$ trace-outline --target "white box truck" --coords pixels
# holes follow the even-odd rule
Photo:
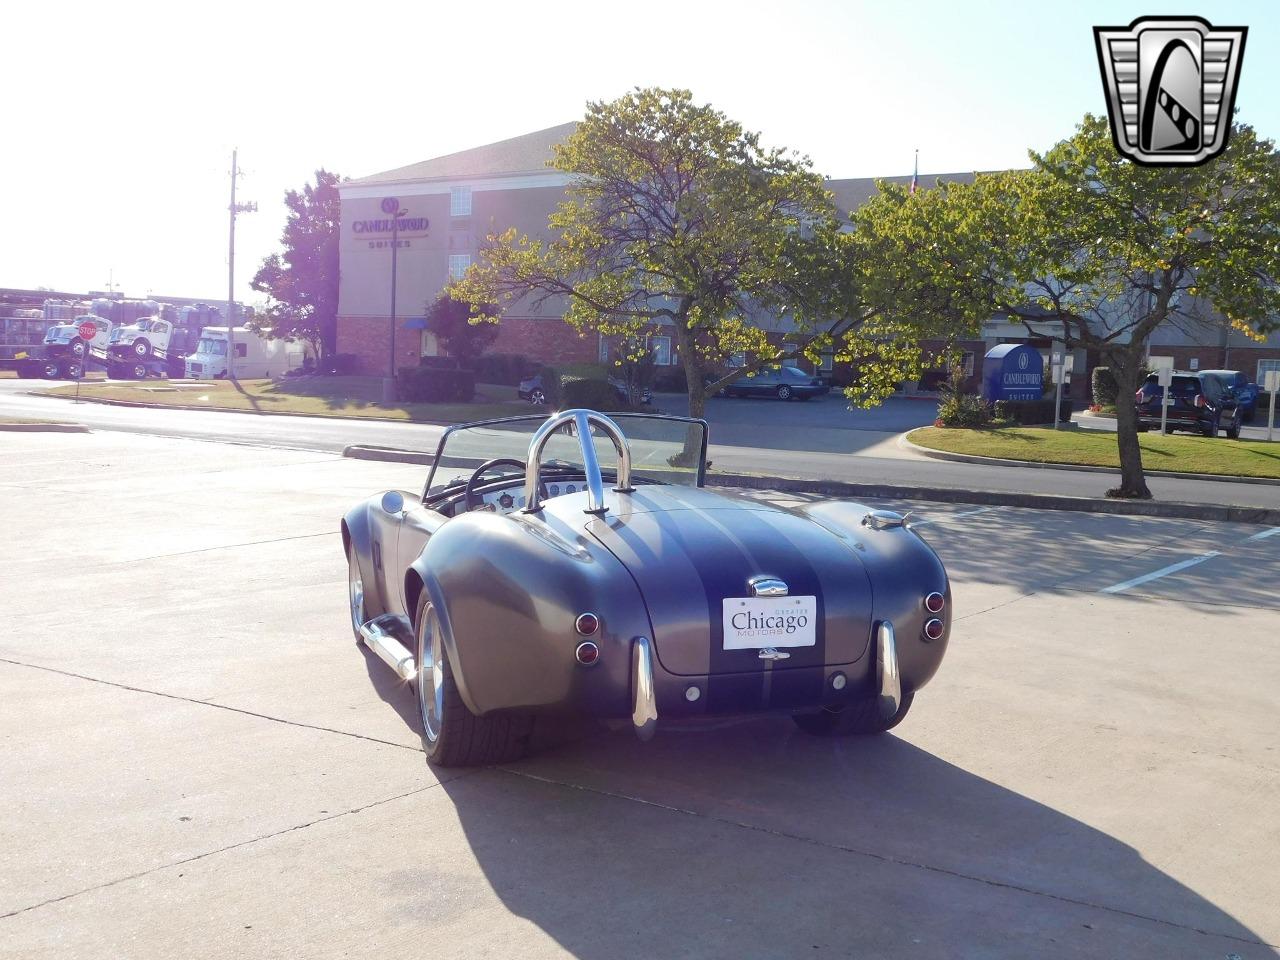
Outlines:
[[[235,358],[234,363],[236,377],[240,379],[265,378],[282,375],[303,366],[307,351],[306,343],[296,340],[268,339],[245,327],[236,327],[234,331]],[[227,360],[228,338],[226,327],[205,327],[197,344],[196,351],[186,358],[186,377],[203,379],[224,378],[227,374]]]

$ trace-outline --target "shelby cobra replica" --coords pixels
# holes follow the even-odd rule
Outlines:
[[[570,409],[548,418],[523,417],[453,426],[442,437],[422,496],[393,490],[362,501],[342,519],[341,534],[349,565],[350,614],[355,637],[415,688],[427,757],[443,766],[500,762],[525,752],[535,715],[549,710],[629,720],[646,740],[660,720],[761,712],[790,713],[801,729],[817,735],[877,734],[897,725],[940,664],[950,635],[950,589],[942,562],[897,514],[844,502],[811,503],[789,510],[746,498],[704,491],[706,430],[703,420]]]

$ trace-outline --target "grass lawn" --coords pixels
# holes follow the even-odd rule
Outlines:
[[[1119,467],[1116,434],[1108,432],[1022,427],[977,430],[925,427],[910,432],[907,436],[911,442],[924,447],[962,454],[1039,462]],[[1280,443],[1219,438],[1167,436],[1156,433],[1139,434],[1143,464],[1146,469],[1234,476],[1280,478]]]
[[[436,404],[400,403],[385,407],[381,403],[382,380],[378,377],[306,377],[282,380],[203,381],[181,380],[152,380],[132,382],[80,384],[82,398],[116,400],[175,408],[237,410],[276,414],[304,414],[337,417],[374,417],[416,421],[450,423],[535,413],[539,411],[517,398],[514,386],[478,385],[476,400],[471,403]],[[68,385],[42,391],[52,395],[75,396],[76,386]]]

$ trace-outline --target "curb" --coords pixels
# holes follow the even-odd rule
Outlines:
[[[372,416],[336,416],[324,414],[284,411],[262,411],[201,405],[160,404],[81,396],[78,402],[139,409],[152,409],[243,414],[257,416],[281,416],[362,422],[412,424],[436,426],[452,426],[465,421],[449,420],[425,420]],[[35,391],[28,391],[26,395],[70,401],[77,400],[74,396]]]
[[[47,423],[35,422],[33,423],[0,423],[0,432],[45,432],[68,433],[90,433],[88,425],[77,423]]]
[[[901,499],[1093,513],[1245,523],[1280,527],[1280,508],[1272,508],[1162,501],[1110,500],[1043,494],[967,490],[955,488],[923,487],[736,474],[713,473],[707,477],[707,485],[714,486],[817,494],[840,499]],[[429,464],[433,457],[429,454],[393,448],[354,445],[344,448],[343,457],[386,462]]]
[[[1051,463],[988,457],[944,451],[915,444],[903,433],[899,439],[900,445],[922,456],[934,459],[991,466],[1003,466],[1109,474],[1119,476],[1119,468],[1079,464]],[[1280,486],[1280,479],[1154,470],[1144,469],[1144,475],[1151,477],[1198,480],[1231,483]]]
[[[426,465],[430,465],[434,458],[432,454],[405,450],[404,449],[369,445],[350,445],[343,448],[342,457],[374,461]]]

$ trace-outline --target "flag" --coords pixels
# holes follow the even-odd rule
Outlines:
[[[909,194],[914,196],[918,188],[918,148],[915,152],[915,161],[914,168],[909,190]]]

